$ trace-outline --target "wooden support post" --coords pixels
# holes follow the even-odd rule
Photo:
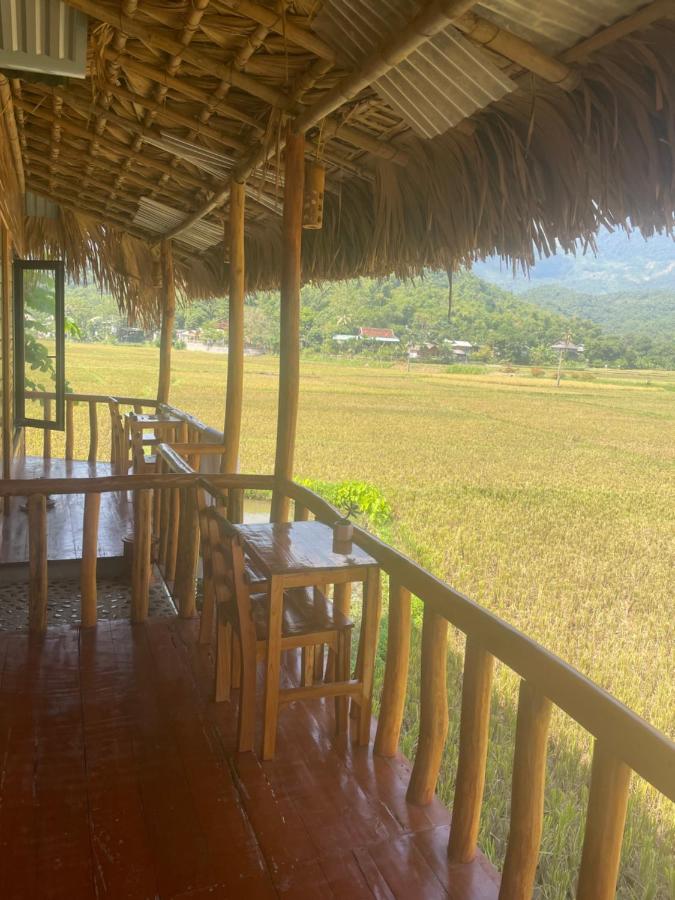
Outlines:
[[[158,387],[157,398],[158,402],[168,403],[170,390],[171,370],[171,356],[176,305],[175,296],[175,285],[172,246],[171,240],[163,239],[161,243],[161,305],[162,309]]]
[[[89,404],[89,424],[90,438],[88,460],[91,463],[95,463],[97,459],[98,445],[98,430],[97,407],[96,401],[90,399]]]
[[[166,547],[166,555],[164,563],[164,577],[166,582],[172,584],[175,580],[180,522],[180,515],[181,493],[178,488],[171,488],[169,491],[169,506]]]
[[[151,546],[152,540],[151,529],[152,491],[148,489],[135,491],[134,502],[134,547],[132,569],[132,584],[131,617],[132,621],[137,623],[142,622],[147,618],[149,602],[149,590],[151,575]]]
[[[101,493],[87,493],[85,497],[83,524],[83,550],[80,579],[81,597],[81,626],[86,627],[94,626],[97,621],[97,558],[99,518],[101,499]]]
[[[424,610],[422,637],[420,700],[420,726],[417,750],[407,794],[408,802],[424,805],[429,804],[433,798],[438,777],[448,726],[448,711],[446,670],[447,666],[448,622],[426,606]]]
[[[48,577],[47,568],[47,515],[46,496],[33,494],[28,499],[29,557],[29,631],[40,633],[44,632],[47,626]]]
[[[70,399],[66,399],[65,404],[65,460],[72,460],[74,456],[74,401]]]
[[[244,321],[245,265],[244,231],[245,221],[245,183],[233,182],[230,193],[229,240],[228,364],[224,434],[225,450],[222,456],[221,469],[222,473],[233,473],[237,471],[240,440],[243,394],[244,360]],[[228,518],[233,522],[241,522],[243,518],[243,491],[229,490],[228,495]]]
[[[300,310],[301,253],[305,136],[289,131],[286,141],[285,154],[285,179],[282,233],[281,287],[280,294],[280,358],[277,436],[275,466],[275,476],[282,481],[292,479],[299,390]],[[271,520],[275,522],[287,521],[289,511],[289,498],[277,488],[272,497]]]
[[[45,427],[43,430],[43,459],[47,460],[51,460],[51,437],[52,433],[50,428]],[[43,415],[45,423],[51,421],[52,407],[51,399],[45,398],[43,401]]]
[[[1,225],[1,251],[2,273],[1,296],[2,308],[0,316],[1,335],[0,340],[1,382],[3,389],[1,393],[2,411],[0,418],[1,438],[1,447],[2,475],[3,479],[9,479],[11,474],[12,442],[12,411],[13,395],[11,379],[11,361],[10,348],[12,328],[11,275],[12,271],[11,254],[11,237],[7,227]],[[4,512],[9,513],[9,498],[4,500]]]
[[[485,650],[476,638],[469,636],[466,642],[463,683],[458,766],[448,850],[448,856],[452,862],[467,863],[475,859],[485,779],[489,726],[491,691],[494,666],[494,657]]]
[[[381,701],[381,706],[374,748],[374,754],[386,757],[393,757],[397,751],[405,701],[409,662],[411,627],[411,599],[410,592],[398,583],[390,575],[387,650]]]
[[[544,794],[548,735],[551,712],[551,702],[529,683],[522,681],[520,686],[512,783],[511,811],[509,836],[499,895],[500,900],[528,900],[532,897],[538,860],[543,821]]]
[[[594,748],[588,809],[577,895],[578,900],[612,900],[615,896],[625,822],[631,773],[629,767],[618,759],[597,740]]]

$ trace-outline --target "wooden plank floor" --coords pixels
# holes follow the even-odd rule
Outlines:
[[[236,705],[211,702],[212,653],[196,643],[197,623],[170,618],[133,626],[126,622],[102,622],[93,630],[59,627],[40,640],[19,634],[0,635],[0,896],[5,900],[37,898],[269,898],[497,898],[498,878],[482,856],[468,866],[449,866],[446,857],[449,815],[440,802],[421,809],[404,802],[409,768],[404,759],[376,760],[371,751],[332,737],[332,706],[323,701],[286,707],[281,711],[277,758],[265,764],[252,754],[235,754]]]
[[[82,558],[82,528],[84,508],[84,494],[54,495],[55,507],[48,511],[48,560],[62,561]],[[100,514],[98,558],[114,558],[122,556],[122,538],[132,530],[133,514],[132,504],[126,493],[110,493],[102,495]],[[110,464],[99,462],[66,461],[61,459],[45,460],[35,457],[14,460],[12,468],[12,479],[64,478],[78,478],[109,476],[112,472]],[[20,509],[26,500],[18,497],[11,499],[9,515],[0,515],[0,565],[28,561],[28,541],[27,514]]]

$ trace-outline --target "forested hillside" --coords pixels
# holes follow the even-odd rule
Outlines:
[[[414,282],[404,282],[392,277],[385,279],[357,279],[345,282],[303,287],[301,335],[304,348],[318,352],[377,352],[381,355],[403,353],[408,345],[426,342],[442,345],[445,339],[466,340],[474,345],[473,359],[537,365],[555,360],[551,345],[566,335],[586,348],[584,360],[593,365],[675,368],[675,348],[668,336],[647,337],[636,329],[615,337],[587,317],[565,314],[555,308],[554,301],[538,298],[537,305],[465,272],[455,276],[450,310],[447,276],[443,273],[430,273]],[[113,340],[115,326],[123,323],[111,298],[99,294],[92,286],[67,290],[67,313],[81,329],[83,340]],[[268,291],[247,297],[245,319],[245,339],[249,345],[270,352],[278,351],[279,329],[279,294]],[[202,340],[226,342],[227,298],[182,305],[177,314],[176,329],[197,332]],[[402,342],[399,346],[370,350],[361,342],[349,342],[340,348],[332,339],[335,333],[355,333],[359,326],[391,327]]]
[[[601,294],[578,293],[560,285],[536,286],[520,296],[523,300],[565,315],[585,318],[598,324],[607,332],[625,335],[648,335],[654,337],[665,337],[669,335],[675,341],[675,288],[671,291],[652,291],[644,289],[628,292]]]

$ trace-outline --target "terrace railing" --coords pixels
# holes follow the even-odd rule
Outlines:
[[[374,753],[387,757],[397,752],[407,688],[411,632],[411,597],[416,596],[423,604],[419,734],[407,798],[418,805],[430,802],[436,788],[448,726],[446,668],[450,626],[466,636],[459,742],[459,757],[448,850],[451,862],[469,863],[476,854],[486,768],[492,677],[498,659],[521,678],[512,776],[509,838],[501,882],[500,899],[532,897],[541,841],[548,735],[552,706],[559,707],[595,739],[583,850],[576,895],[583,900],[609,900],[615,892],[632,772],[647,781],[659,792],[675,802],[675,744],[597,685],[549,651],[362,528],[355,527],[355,540],[374,557],[389,577],[389,610],[384,675]],[[160,536],[159,560],[166,577],[173,571],[173,587],[181,616],[194,616],[194,580],[199,550],[197,512],[200,491],[210,493],[237,510],[243,490],[271,490],[291,499],[297,521],[311,516],[330,524],[339,514],[330,504],[305,487],[267,475],[207,474],[194,471],[203,455],[222,453],[222,435],[186,416],[198,441],[158,447],[161,473],[85,479],[0,482],[0,493],[30,497],[30,621],[36,631],[45,627],[47,595],[46,516],[45,493],[85,493],[85,528],[93,529],[85,543],[88,564],[83,566],[83,625],[95,622],[95,537],[96,501],[89,499],[105,491],[134,490],[135,502],[135,539],[132,581],[132,617],[139,622],[146,617],[153,527]],[[202,437],[214,442],[214,447],[202,446]],[[192,586],[181,595],[181,584]],[[203,635],[210,633],[203,620]]]

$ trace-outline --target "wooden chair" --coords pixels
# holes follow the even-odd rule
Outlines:
[[[210,578],[216,602],[216,701],[229,699],[232,682],[233,659],[238,655],[241,674],[238,719],[238,748],[240,752],[252,751],[254,746],[257,663],[265,659],[267,643],[267,593],[253,593],[249,581],[242,542],[235,528],[212,506],[200,511],[202,531],[208,545],[203,554],[205,580]],[[352,620],[340,613],[321,591],[302,588],[285,591],[282,625],[282,650],[302,648],[302,686],[284,692],[286,700],[293,702],[295,692],[302,700],[303,688],[312,685],[314,674],[314,647],[326,644],[335,654],[336,680],[349,680]],[[338,697],[336,701],[336,720],[339,731],[346,726],[345,716],[337,713],[344,705],[344,698]],[[239,654],[232,651],[238,645]],[[331,694],[329,685],[325,694]]]

